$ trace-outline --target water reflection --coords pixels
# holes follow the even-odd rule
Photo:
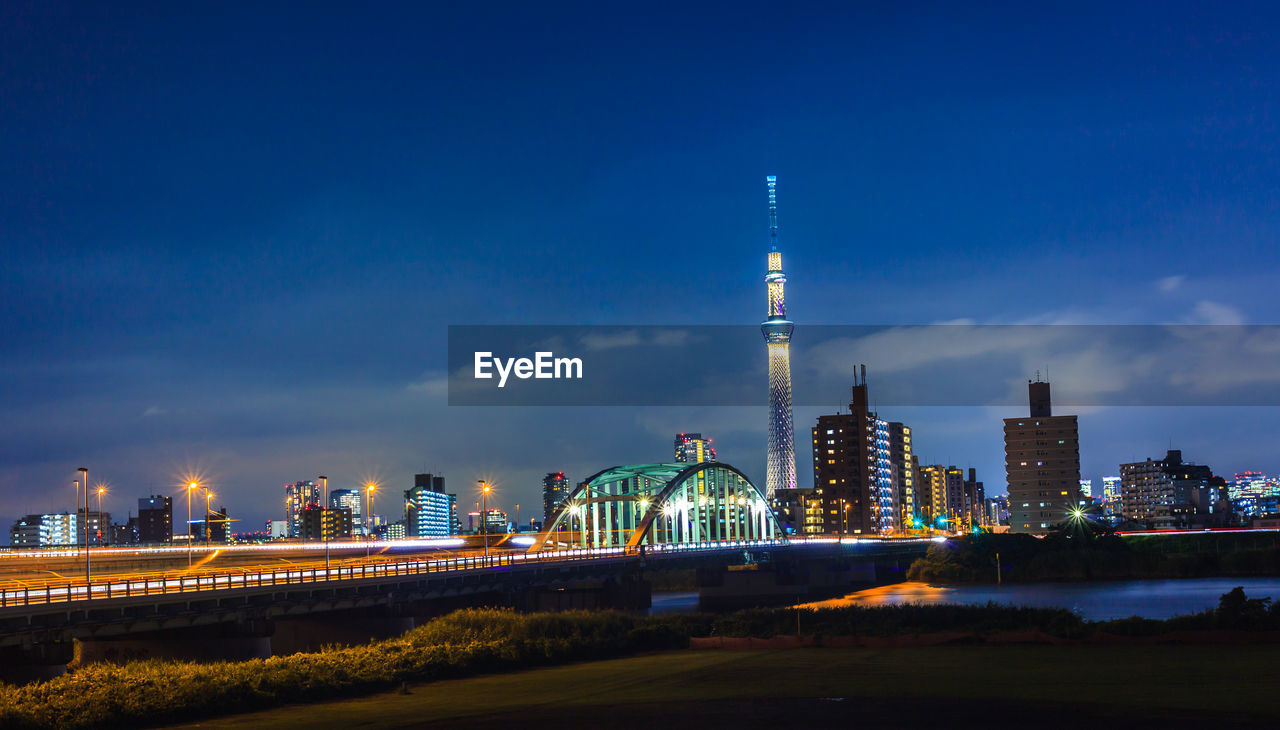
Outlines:
[[[846,605],[887,606],[913,603],[981,605],[990,602],[1018,605],[1067,608],[1086,619],[1103,620],[1133,616],[1160,619],[1216,608],[1220,596],[1236,586],[1243,586],[1247,596],[1255,598],[1269,597],[1280,600],[1280,578],[1206,578],[1202,579],[1100,582],[1007,584],[1003,586],[977,585],[950,586],[908,582],[864,590],[834,599],[803,604],[814,608]]]

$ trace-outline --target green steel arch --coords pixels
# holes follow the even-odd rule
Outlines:
[[[548,549],[634,547],[642,545],[687,544],[735,541],[776,540],[784,534],[761,491],[738,469],[724,462],[666,463],[617,466],[601,471],[579,484],[559,505],[554,516],[528,552],[535,552]]]

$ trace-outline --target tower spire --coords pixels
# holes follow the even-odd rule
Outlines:
[[[776,196],[776,176],[771,175],[766,178],[768,189],[769,210],[770,224],[770,252],[778,252],[777,239]]]

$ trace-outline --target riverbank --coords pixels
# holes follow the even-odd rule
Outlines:
[[[409,686],[409,694],[386,692],[364,698],[284,707],[268,711],[231,716],[184,727],[286,730],[322,727],[483,729],[609,727],[615,729],[705,726],[709,727],[886,726],[999,727],[1032,724],[1040,728],[1075,727],[1081,724],[1151,728],[1192,726],[1274,727],[1280,716],[1273,689],[1280,676],[1272,647],[1145,647],[1138,656],[1132,649],[1111,647],[965,646],[912,649],[804,649],[736,651],[679,651]]]
[[[972,534],[932,544],[924,557],[912,562],[907,575],[909,580],[933,583],[976,583],[1058,581],[1080,581],[1217,577],[1280,576],[1280,532],[1121,536],[1080,532],[1074,534],[1054,533],[1040,539],[1026,534]]]

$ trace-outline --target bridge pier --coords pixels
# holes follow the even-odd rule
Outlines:
[[[137,633],[122,637],[75,639],[73,665],[83,665],[100,662],[124,663],[130,661],[150,659],[164,659],[202,661],[235,661],[271,657],[270,622],[259,620],[199,627]]]
[[[278,656],[316,651],[327,645],[358,645],[374,640],[399,636],[412,629],[416,623],[414,617],[381,610],[354,610],[274,619],[274,630],[269,639],[269,654]]]
[[[628,574],[617,579],[613,578],[571,581],[559,586],[546,586],[527,589],[513,595],[513,606],[518,610],[526,612],[538,612],[574,610],[646,610],[652,605],[652,592],[650,583],[638,575]]]
[[[73,646],[65,641],[54,643],[43,643],[20,647],[16,646],[0,648],[0,681],[16,684],[44,681],[59,676],[65,672],[67,663],[73,658]]]

